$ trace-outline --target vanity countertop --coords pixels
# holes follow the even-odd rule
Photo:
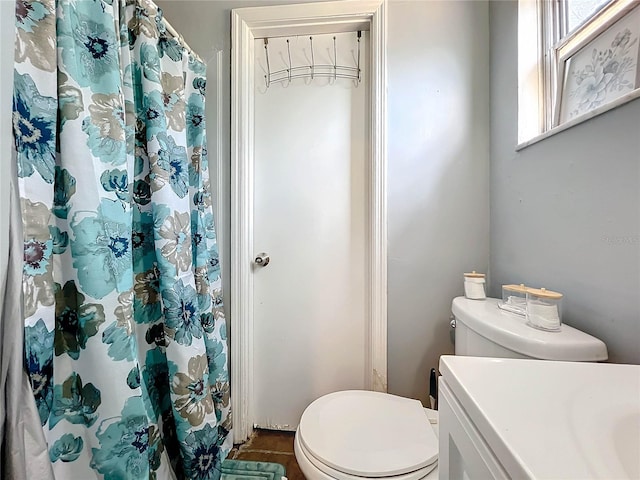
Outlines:
[[[568,362],[453,356],[442,356],[440,360],[440,374],[511,478],[554,479],[640,479],[640,365]]]

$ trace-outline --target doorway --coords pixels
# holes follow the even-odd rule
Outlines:
[[[384,142],[384,113],[385,99],[384,4],[378,0],[236,9],[232,14],[232,135],[231,376],[234,411],[234,439],[237,444],[246,440],[255,425],[270,428],[295,428],[302,408],[318,395],[347,387],[386,391],[386,176]],[[349,128],[332,132],[350,143],[349,150],[361,149],[346,162],[326,148],[328,142],[320,142],[305,159],[283,155],[292,142],[304,141],[300,118],[281,121],[282,114],[269,122],[261,102],[254,89],[264,74],[255,64],[257,38],[305,35],[339,34],[364,30],[370,38],[370,50],[366,56],[370,82],[359,85],[364,118],[360,146],[352,139],[354,114],[349,117]],[[271,91],[269,102],[284,102],[293,90],[288,88]],[[341,312],[335,323],[326,330],[319,328],[333,310]],[[347,186],[331,200],[327,199],[336,182]],[[336,372],[335,363],[322,361],[333,354],[345,370]],[[328,230],[342,224],[348,228],[332,238]],[[319,103],[323,109],[340,108],[327,98]],[[302,250],[315,231],[318,242]],[[331,269],[340,271],[338,279],[330,277]],[[324,197],[318,202],[304,202],[316,196]],[[260,255],[269,254],[269,265]],[[371,106],[368,116],[364,104]],[[307,109],[319,108],[309,103]]]
[[[254,170],[254,253],[267,253],[268,258],[256,257],[253,264],[254,332],[254,424],[262,429],[295,430],[304,408],[317,398],[333,391],[365,388],[365,253],[367,249],[365,221],[368,106],[366,100],[368,73],[364,59],[359,60],[360,78],[318,77],[321,67],[315,67],[315,78],[303,77],[266,84],[266,55],[262,39],[256,39],[256,61]],[[337,65],[356,65],[357,51],[366,58],[368,35],[355,32],[274,38],[268,40],[271,69],[288,69],[288,58],[295,65],[309,65],[312,45],[315,65],[332,65],[334,45]],[[310,73],[310,68],[300,67],[303,73]]]

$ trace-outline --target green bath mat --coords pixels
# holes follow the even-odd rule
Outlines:
[[[285,467],[281,464],[266,462],[262,462],[235,460],[227,460],[223,461],[221,468],[222,473],[221,480],[280,480],[286,477]]]

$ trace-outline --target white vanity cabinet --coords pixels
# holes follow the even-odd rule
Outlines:
[[[590,480],[640,479],[640,366],[596,363],[564,362],[455,356],[442,356],[440,362],[439,399],[440,428],[439,441],[439,480],[537,479]]]

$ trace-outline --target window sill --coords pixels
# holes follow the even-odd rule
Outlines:
[[[551,129],[528,140],[520,143],[516,146],[515,150],[520,151],[529,146],[539,142],[549,137],[553,136],[574,126],[584,122],[599,115],[640,97],[640,88],[638,88],[633,91],[609,103],[588,112]]]

